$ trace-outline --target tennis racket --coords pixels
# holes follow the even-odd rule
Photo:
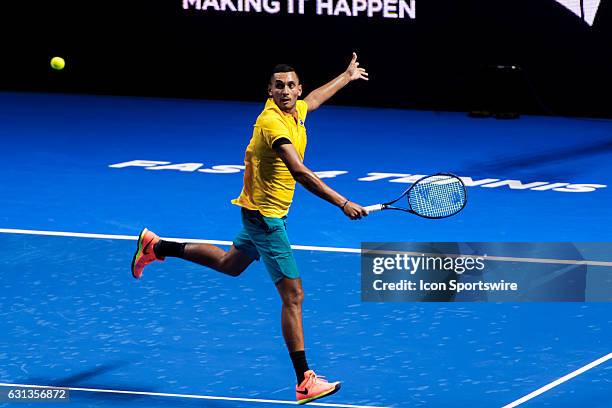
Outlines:
[[[384,210],[398,210],[408,212],[425,218],[436,219],[449,217],[456,214],[462,210],[467,203],[467,192],[464,184],[461,179],[454,175],[446,173],[439,173],[432,175],[423,177],[417,181],[401,195],[394,200],[386,203],[373,205],[364,207],[369,213]],[[394,205],[404,197],[408,198],[407,199],[408,208]]]

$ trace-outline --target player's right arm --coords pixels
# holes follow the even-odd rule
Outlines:
[[[358,204],[350,201],[327,185],[313,172],[303,163],[293,145],[286,139],[287,143],[278,143],[273,146],[275,150],[287,167],[295,180],[312,193],[325,200],[342,209],[345,215],[354,220],[368,215],[368,211]]]

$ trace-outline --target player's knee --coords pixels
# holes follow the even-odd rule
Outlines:
[[[304,295],[303,291],[301,287],[294,287],[284,293],[283,299],[283,303],[287,306],[291,306],[293,307],[302,305],[304,299]]]

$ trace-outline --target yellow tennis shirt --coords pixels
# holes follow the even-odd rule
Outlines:
[[[295,187],[295,181],[284,163],[272,147],[273,143],[280,138],[285,138],[291,141],[299,156],[303,162],[307,141],[306,130],[304,125],[307,113],[307,103],[301,99],[296,102],[297,117],[282,112],[271,98],[266,103],[264,110],[257,118],[251,139],[245,154],[245,168],[243,190],[237,199],[232,200],[233,204],[252,210],[257,210],[266,217],[281,218],[287,214],[293,198]]]

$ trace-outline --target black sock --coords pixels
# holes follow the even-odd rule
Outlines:
[[[309,370],[309,369],[304,350],[301,351],[290,352],[290,357],[292,361],[295,371],[298,385],[304,381],[304,373]]]
[[[157,257],[174,257],[183,258],[186,243],[181,243],[170,241],[161,240],[156,243],[154,247],[154,251]]]

